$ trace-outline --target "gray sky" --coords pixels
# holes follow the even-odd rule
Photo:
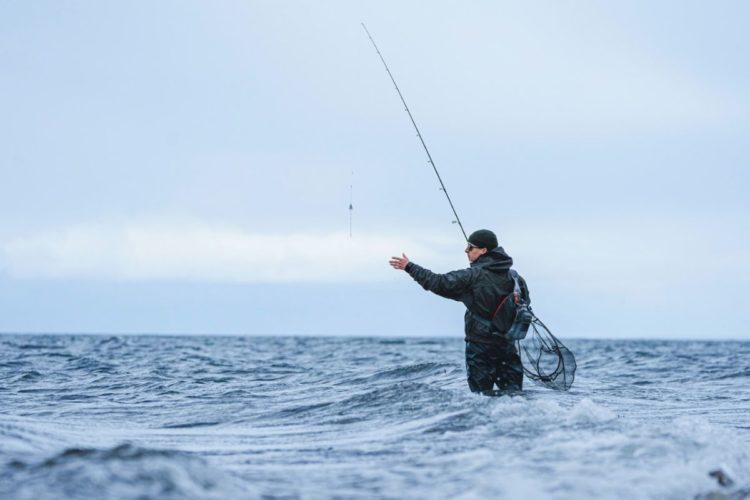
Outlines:
[[[0,1],[0,282],[0,331],[408,335],[462,335],[462,306],[431,295],[386,264],[389,256],[405,251],[415,262],[440,273],[465,266],[464,242],[401,103],[359,22],[365,21],[394,73],[467,229],[492,228],[529,283],[536,312],[560,337],[750,338],[742,313],[750,296],[748,133],[750,128],[750,39],[746,27],[750,5],[742,1],[692,2],[378,2],[176,1],[156,2]],[[353,237],[348,237],[350,184],[354,200]]]

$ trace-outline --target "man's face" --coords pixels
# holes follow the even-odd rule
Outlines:
[[[469,243],[464,251],[467,255],[469,262],[473,263],[482,255],[483,255],[487,252],[487,248],[480,248],[473,245]]]

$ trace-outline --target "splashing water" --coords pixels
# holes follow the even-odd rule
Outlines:
[[[491,398],[470,394],[465,381],[462,341],[454,339],[432,339],[103,336],[37,336],[1,335],[0,350],[0,497],[38,500],[66,498],[241,498],[245,497],[480,498],[696,498],[716,492],[739,495],[750,486],[750,432],[749,342],[565,341],[577,355],[576,384],[567,392],[552,391],[528,382],[522,395]],[[731,486],[721,487],[709,473],[720,468],[734,480]]]

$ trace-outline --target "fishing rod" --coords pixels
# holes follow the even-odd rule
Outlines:
[[[431,165],[439,181],[441,188],[445,195],[449,203],[455,217],[454,223],[458,224],[465,239],[469,241],[455,208],[432,158],[419,129],[393,76],[387,64],[365,24],[361,24],[367,34],[383,64],[389,76],[392,81],[410,119],[416,131],[420,141],[427,155],[429,164]]]

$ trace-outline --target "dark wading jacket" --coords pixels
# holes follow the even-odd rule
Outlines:
[[[457,270],[444,274],[437,274],[412,262],[408,263],[405,269],[407,273],[425,289],[438,295],[464,303],[467,309],[465,316],[465,340],[482,343],[494,343],[503,342],[502,337],[493,336],[487,323],[474,320],[474,314],[486,319],[491,318],[502,298],[513,291],[514,283],[509,271],[513,263],[512,259],[501,246],[481,256],[466,269]]]

